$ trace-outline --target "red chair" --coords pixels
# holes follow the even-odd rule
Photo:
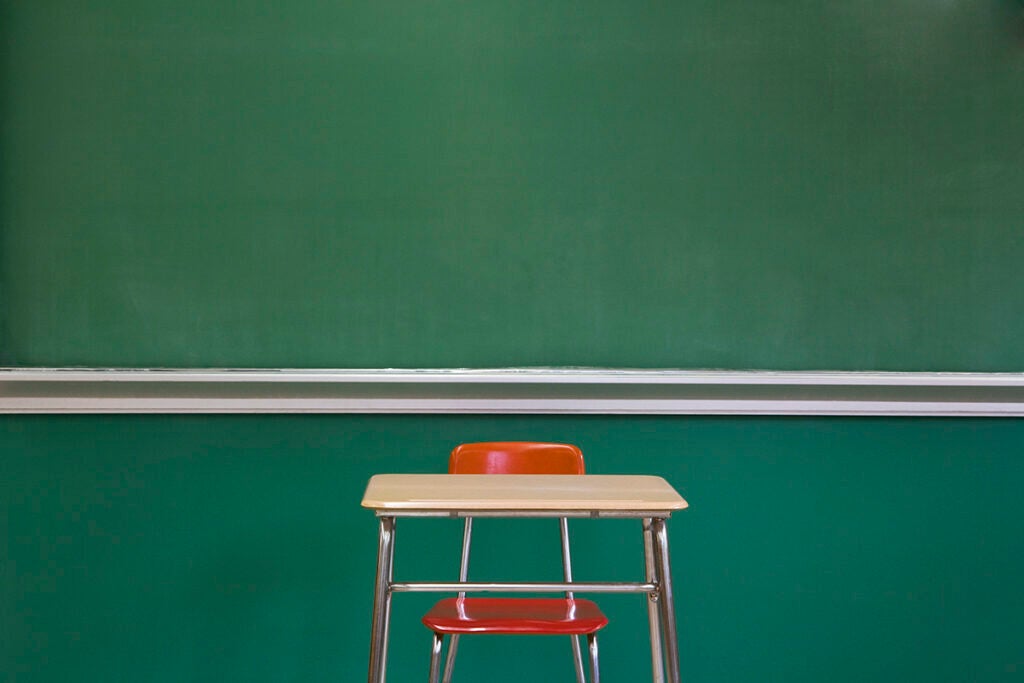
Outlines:
[[[440,662],[445,636],[451,636],[444,668],[444,683],[450,683],[460,634],[478,634],[571,635],[577,683],[585,683],[582,656],[578,636],[587,635],[592,683],[599,683],[598,651],[596,634],[609,621],[594,602],[565,593],[565,598],[467,597],[461,592],[458,597],[439,600],[421,621],[434,633],[430,671],[430,683],[437,683],[440,671]],[[490,442],[459,445],[450,455],[448,472],[454,474],[584,474],[583,453],[575,445],[527,442]],[[567,583],[572,581],[567,518],[560,520],[564,579]],[[466,517],[459,581],[467,582],[469,554],[472,530],[472,517]]]

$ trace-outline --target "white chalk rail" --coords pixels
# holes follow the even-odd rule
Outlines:
[[[706,415],[983,416],[1024,417],[1024,373],[827,372],[553,368],[370,370],[112,369],[0,368],[0,413],[442,413]]]

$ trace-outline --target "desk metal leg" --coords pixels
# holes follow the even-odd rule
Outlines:
[[[647,595],[647,605],[651,651],[652,677],[653,683],[664,683],[664,670],[660,626],[660,618],[657,592]],[[655,582],[656,572],[650,518],[642,519],[645,562],[645,581],[650,582]]]
[[[652,518],[651,525],[655,566],[659,588],[659,603],[662,629],[664,640],[665,660],[669,683],[679,683],[680,677],[677,634],[675,616],[666,520],[662,518]]]
[[[391,597],[391,584],[393,577],[394,538],[395,530],[395,518],[383,516],[379,518],[380,523],[378,557],[371,631],[368,683],[385,683],[386,665]]]

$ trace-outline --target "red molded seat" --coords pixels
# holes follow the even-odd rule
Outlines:
[[[458,445],[450,454],[448,468],[449,474],[560,474],[581,475],[585,473],[583,454],[578,447],[568,444],[529,442],[485,442]]]
[[[438,601],[422,620],[425,625],[437,633],[450,634],[586,635],[596,632],[608,624],[608,620],[595,603],[589,600],[564,598],[468,598],[449,598]]]

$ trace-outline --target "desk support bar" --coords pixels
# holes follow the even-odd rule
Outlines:
[[[402,517],[448,518],[456,519],[482,517],[501,518],[570,518],[608,519],[612,518],[635,519],[644,519],[655,517],[669,518],[674,510],[603,510],[599,511],[583,510],[529,510],[493,509],[446,511],[406,509],[400,508],[389,508],[376,511],[377,516]]]
[[[653,683],[664,683],[664,663],[660,629],[660,606],[657,593],[651,593],[647,602],[648,624],[651,643],[651,654]],[[645,580],[650,581],[655,581],[657,576],[653,546],[652,519],[646,517],[642,522],[644,548],[645,554]]]
[[[656,580],[660,582],[659,607],[663,639],[672,645],[664,648],[665,667],[669,683],[680,683],[680,669],[678,655],[677,636],[667,530],[664,518],[651,518],[650,528],[653,544],[653,551]]]
[[[375,589],[375,599],[371,629],[370,658],[368,677],[368,683],[384,683],[386,674],[387,646],[390,614],[391,592],[389,588],[393,574],[395,518],[382,516],[380,520],[377,578]]]
[[[556,593],[570,591],[589,593],[650,593],[658,591],[658,585],[653,583],[607,582],[570,582],[502,583],[456,582],[394,582],[389,585],[392,592],[438,592],[442,593],[455,592],[549,592]]]

